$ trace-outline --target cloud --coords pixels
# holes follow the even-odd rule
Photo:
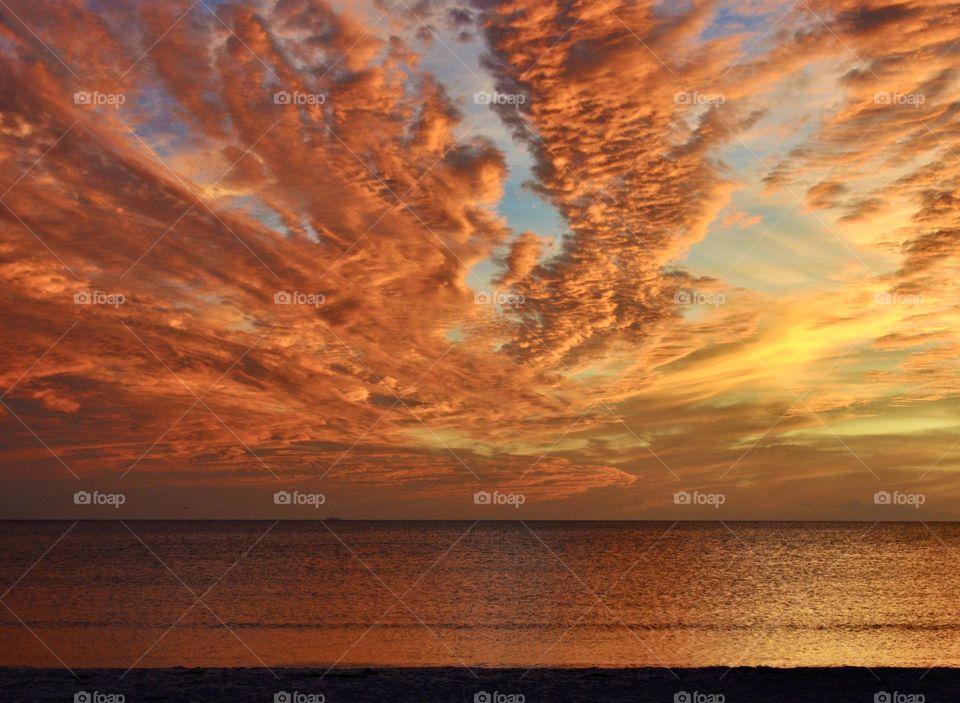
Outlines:
[[[762,507],[775,515],[799,484],[811,502],[819,478],[857,486],[875,469],[893,475],[930,465],[947,445],[957,310],[947,293],[957,274],[957,53],[944,6],[818,3],[790,8],[755,3],[725,15],[709,2],[665,12],[655,4],[606,2],[567,6],[528,0],[499,3],[343,6],[306,0],[271,3],[151,6],[14,3],[22,23],[0,22],[0,274],[0,335],[4,340],[2,456],[10,478],[119,480],[139,486],[262,486],[313,479],[351,491],[377,485],[451,509],[484,481],[530,493],[555,516],[574,503],[591,515],[651,508],[681,481],[717,482],[730,467],[738,490],[769,490]],[[519,180],[562,224],[558,231],[505,216]],[[487,71],[498,96],[489,107],[514,141],[488,126],[470,97],[486,88],[458,76]],[[893,417],[915,441],[899,466],[873,446],[894,446]],[[484,302],[467,282],[485,275],[505,298]],[[785,292],[756,283],[764,269],[799,285]],[[804,199],[811,210],[792,214],[787,206]]]

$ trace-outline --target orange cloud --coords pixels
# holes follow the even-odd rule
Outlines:
[[[898,437],[882,419],[899,417],[900,405],[950,404],[955,308],[939,294],[956,280],[957,209],[955,31],[936,4],[813,3],[788,9],[753,2],[727,24],[712,2],[666,12],[655,3],[594,2],[559,5],[534,0],[390,10],[377,4],[348,10],[317,0],[269,3],[106,5],[11,3],[22,22],[0,22],[0,263],[3,348],[2,456],[10,480],[40,482],[53,495],[70,475],[185,491],[191,486],[267,486],[312,480],[358,494],[372,485],[435,503],[453,515],[475,489],[489,484],[534,494],[544,514],[649,515],[684,479],[718,483],[734,464],[737,488],[767,487],[764,509],[774,512],[798,489],[813,503],[816,480],[832,475],[845,485],[926,467],[949,446],[949,432],[927,405],[912,432],[929,432],[900,467],[883,455]],[[564,224],[559,232],[514,225],[507,213],[518,164],[530,164],[526,186]],[[753,248],[807,287],[783,294],[732,282],[739,262]],[[489,106],[516,143],[500,139],[468,101],[483,85],[459,81],[490,76],[497,96]],[[731,264],[707,271],[688,264],[692,249],[724,240]],[[483,42],[481,65],[438,66],[436,54]],[[507,298],[484,301],[467,283],[482,270]],[[810,205],[803,221],[770,211],[783,194]],[[812,238],[822,235],[868,270],[855,272]],[[924,294],[930,306],[876,304],[876,295],[911,301]],[[755,212],[735,199],[745,191],[767,208]],[[794,252],[822,254],[787,272]],[[42,490],[25,511],[48,510]]]

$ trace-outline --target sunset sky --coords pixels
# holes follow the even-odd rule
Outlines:
[[[345,3],[304,0],[149,2],[3,0],[0,4],[0,324],[4,352],[0,370],[0,517],[280,517],[274,490],[323,492],[327,503],[300,516],[382,517],[960,519],[960,308],[957,295],[960,231],[960,4],[941,2],[607,2],[377,0]],[[74,505],[75,490],[123,492],[123,509]],[[873,504],[879,490],[925,494],[922,509]],[[477,490],[523,494],[523,507],[475,505]],[[725,495],[722,507],[675,505],[680,490]]]

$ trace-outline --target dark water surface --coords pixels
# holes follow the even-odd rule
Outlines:
[[[194,522],[132,522],[68,522],[0,522],[0,583],[7,608],[0,608],[0,666],[138,667],[379,666],[517,667],[892,666],[926,668],[960,666],[960,526],[952,524],[660,523],[280,522]]]

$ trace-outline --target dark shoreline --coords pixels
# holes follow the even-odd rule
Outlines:
[[[0,668],[0,686],[3,701],[11,703],[70,702],[78,692],[125,695],[125,702],[154,701],[274,702],[277,692],[324,695],[300,700],[328,702],[504,703],[634,701],[673,703],[922,703],[960,700],[960,669],[881,668],[870,670],[860,667],[778,669],[743,667],[734,668],[662,669],[474,669],[475,676],[463,668],[366,668],[334,669],[324,676],[325,669],[239,669],[134,669],[122,679],[121,669],[76,669],[76,678],[66,669]]]
[[[93,517],[0,517],[0,523],[117,523],[121,522],[136,523],[324,523],[424,524],[452,523],[509,524],[531,523],[536,524],[565,524],[569,523],[603,525],[643,524],[656,525],[675,525],[730,524],[792,526],[855,525],[921,525],[926,524],[949,525],[960,524],[959,519],[925,519],[921,516],[907,519],[794,519],[704,518],[688,517],[683,519],[663,518],[564,518],[560,519],[542,518],[486,518],[472,519],[459,517],[443,518],[389,518],[361,517],[351,518],[298,516],[290,517],[199,517],[137,517],[100,515]]]

